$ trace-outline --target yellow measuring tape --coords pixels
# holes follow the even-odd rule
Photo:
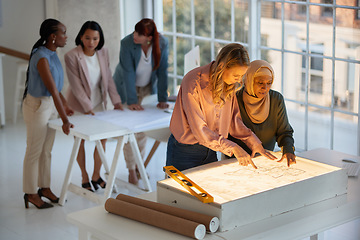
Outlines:
[[[204,203],[210,203],[214,201],[213,197],[209,194],[203,189],[187,177],[177,169],[173,166],[166,166],[163,168],[167,175],[169,176],[180,184],[186,189],[194,196]]]

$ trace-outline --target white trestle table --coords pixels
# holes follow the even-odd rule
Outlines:
[[[93,116],[89,115],[78,115],[69,117],[69,121],[75,126],[70,130],[70,134],[75,138],[61,193],[59,203],[62,206],[65,202],[68,190],[99,204],[103,204],[110,196],[113,189],[116,193],[116,186],[120,185],[138,193],[151,192],[152,190],[136,140],[135,133],[165,128],[168,128],[171,116],[169,112],[159,109],[154,104],[144,105],[144,111],[131,111],[125,108],[123,111],[117,110],[106,111],[97,113]],[[72,169],[79,150],[80,143],[82,139],[89,141],[95,141],[98,151],[106,172],[107,178],[107,182],[103,197],[97,194],[71,183]],[[123,150],[124,144],[129,142],[135,154],[135,160],[142,180],[144,184],[144,189],[141,189],[134,185],[120,180],[116,178],[117,167],[120,154]],[[109,168],[104,150],[100,140],[111,138],[115,138],[117,143],[111,167]],[[62,132],[62,123],[61,119],[50,120],[48,126]]]

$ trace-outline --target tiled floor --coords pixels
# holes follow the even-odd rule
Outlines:
[[[75,240],[78,236],[77,229],[65,220],[68,213],[96,206],[96,204],[72,193],[68,193],[67,201],[63,207],[59,206],[50,209],[40,210],[31,205],[29,209],[25,209],[24,205],[22,187],[22,165],[26,144],[26,130],[23,123],[20,119],[16,125],[8,121],[5,127],[0,129],[0,237],[1,240],[33,240],[37,239],[68,240]],[[59,195],[73,143],[73,138],[57,132],[56,138],[53,150],[52,173],[52,188],[55,193]],[[323,235],[325,240],[360,240],[360,219],[327,231]],[[147,168],[152,188],[156,190],[156,181],[163,179],[164,175],[162,168],[165,162],[166,144],[161,144]],[[127,172],[123,159],[121,159],[119,164],[117,177],[126,180],[127,178]],[[81,184],[79,167],[74,166],[72,182]],[[115,142],[110,140],[107,144],[107,149],[106,154],[111,158],[115,148]],[[88,172],[92,172],[92,161],[88,160]],[[149,152],[154,140],[149,139],[147,149]],[[87,149],[94,149],[94,143],[86,143]],[[88,159],[92,159],[92,151],[88,150],[87,155]],[[136,195],[124,189],[122,193],[132,195]]]

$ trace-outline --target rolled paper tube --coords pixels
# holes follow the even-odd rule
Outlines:
[[[200,223],[205,225],[207,231],[209,231],[213,233],[217,231],[219,227],[219,219],[216,217],[192,211],[171,206],[163,204],[142,199],[122,194],[119,194],[116,199],[131,203],[158,211],[189,220]]]
[[[105,207],[106,211],[134,220],[177,233],[180,234],[197,239],[203,239],[206,233],[205,225],[185,219],[151,209],[137,205],[117,199],[110,198],[105,201]]]

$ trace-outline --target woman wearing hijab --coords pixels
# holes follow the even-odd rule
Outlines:
[[[294,152],[294,147],[293,130],[288,120],[284,99],[282,95],[278,92],[270,89],[274,79],[274,72],[270,64],[263,60],[256,60],[251,62],[245,76],[244,85],[236,94],[239,107],[243,123],[256,134],[262,143],[263,147],[268,150],[273,150],[276,142],[280,148],[281,147],[283,155],[279,162],[280,162],[286,159],[288,167],[292,164],[296,163]],[[251,154],[251,150],[240,140],[229,135],[229,140],[234,141],[250,154]]]
[[[243,123],[241,120],[235,96],[235,87],[236,83],[240,82],[249,65],[249,58],[246,49],[241,44],[233,43],[223,47],[217,56],[216,60],[204,66],[198,67],[186,74],[182,81],[175,105],[170,124],[171,135],[168,141],[166,166],[172,165],[180,171],[194,167],[217,161],[216,150],[230,156],[234,154],[240,165],[245,166],[250,164],[256,168],[251,159],[257,153],[273,160],[277,158],[264,149],[259,140]],[[229,131],[234,136],[244,141],[253,151],[252,157],[237,144],[227,139]]]

